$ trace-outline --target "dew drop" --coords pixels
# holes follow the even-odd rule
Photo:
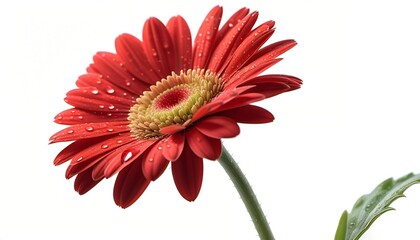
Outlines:
[[[155,160],[153,158],[149,158],[148,160],[149,162],[153,162]]]
[[[108,87],[106,91],[107,91],[108,94],[112,94],[116,91],[112,88],[110,87]]]
[[[103,109],[104,107],[104,105],[99,105],[99,108]]]
[[[80,120],[83,119],[83,116],[78,116],[78,120],[79,118]]]
[[[84,159],[82,158],[84,157],[80,157],[75,161],[79,162]]]
[[[86,127],[85,130],[89,132],[93,131],[93,127],[89,126],[90,127]]]
[[[96,83],[98,84],[102,84],[102,81],[101,80],[97,80]]]
[[[172,146],[169,144],[167,144],[166,147],[169,148]]]
[[[62,116],[59,116],[55,119],[60,120],[64,119],[63,118]]]
[[[129,160],[131,160],[129,159],[133,156],[132,152],[128,152],[127,154],[126,152],[125,158],[124,156],[123,162],[127,162]]]
[[[126,82],[126,86],[130,86],[132,84],[130,82]]]
[[[108,113],[107,116],[110,117],[112,116],[112,113]]]
[[[106,144],[104,144],[100,147],[103,149],[107,149],[108,147],[108,145]]]
[[[117,143],[120,144],[124,141],[121,140],[118,140]]]
[[[157,147],[158,150],[162,150],[162,147],[160,146]]]
[[[115,108],[115,106],[113,105],[109,105],[108,108],[109,109],[111,110]]]
[[[113,132],[115,130],[111,128],[110,128],[106,130],[109,132]]]
[[[66,132],[69,134],[75,133],[74,132],[74,130],[71,129]]]
[[[75,113],[75,110],[72,110],[71,113]]]
[[[233,23],[229,23],[228,25],[229,27],[233,27],[234,26]]]

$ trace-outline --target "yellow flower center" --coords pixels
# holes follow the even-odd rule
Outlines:
[[[215,73],[199,69],[195,70],[188,70],[185,74],[182,70],[179,75],[173,74],[151,86],[149,91],[145,91],[136,101],[137,103],[130,108],[128,119],[130,123],[129,125],[132,135],[141,139],[156,138],[160,138],[164,136],[160,131],[161,128],[176,124],[183,125],[188,125],[193,115],[200,107],[209,102],[221,92],[223,88],[223,83]]]

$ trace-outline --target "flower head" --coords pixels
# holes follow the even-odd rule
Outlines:
[[[53,163],[57,165],[70,161],[66,174],[67,179],[75,176],[74,189],[81,194],[86,193],[102,180],[117,174],[114,189],[114,200],[117,205],[126,208],[137,200],[151,182],[158,179],[170,163],[174,181],[179,192],[186,200],[193,201],[198,195],[201,187],[203,174],[203,158],[217,160],[221,153],[221,139],[237,136],[240,131],[238,123],[265,123],[273,121],[273,115],[263,108],[250,104],[300,87],[301,80],[292,76],[275,74],[259,75],[282,59],[277,57],[297,44],[293,39],[280,41],[262,47],[274,32],[274,21],[267,21],[254,28],[259,13],[242,8],[230,17],[226,23],[219,28],[222,16],[222,7],[216,6],[206,16],[193,42],[188,24],[181,16],[172,17],[166,25],[156,18],[150,18],[144,24],[142,40],[128,34],[119,35],[115,41],[116,53],[100,52],[93,57],[93,62],[87,69],[87,73],[80,76],[76,82],[77,88],[68,92],[65,101],[73,107],[58,114],[55,118],[55,123],[71,125],[50,137],[51,143],[73,141],[58,154]]]

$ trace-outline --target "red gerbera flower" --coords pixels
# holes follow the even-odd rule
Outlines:
[[[219,28],[222,15],[222,7],[216,6],[208,14],[203,22],[193,43],[188,25],[181,16],[172,17],[166,26],[156,18],[150,18],[144,24],[142,41],[129,34],[118,35],[115,44],[117,53],[99,52],[93,58],[93,62],[87,69],[87,73],[80,76],[76,82],[77,88],[68,92],[65,101],[74,107],[58,114],[55,118],[55,123],[71,125],[50,137],[50,142],[74,141],[59,153],[53,164],[58,165],[70,160],[66,173],[66,179],[75,176],[74,189],[81,194],[86,193],[102,180],[118,173],[114,188],[114,200],[117,205],[126,208],[137,200],[151,182],[158,178],[171,162],[173,179],[180,194],[188,201],[195,200],[201,188],[203,173],[203,158],[214,160],[219,158],[222,146],[221,139],[237,136],[240,131],[238,123],[264,123],[273,121],[273,115],[265,109],[250,104],[300,87],[301,81],[296,77],[275,74],[259,76],[262,72],[281,60],[278,56],[296,45],[295,40],[284,40],[262,47],[274,32],[274,21],[268,21],[254,28],[258,12],[249,13],[249,9],[243,8],[233,14],[223,26]]]

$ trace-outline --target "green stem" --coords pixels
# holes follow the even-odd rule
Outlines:
[[[255,227],[259,235],[260,239],[265,240],[273,240],[274,238],[273,234],[270,228],[266,218],[256,197],[248,181],[243,173],[240,169],[238,165],[223,145],[222,153],[220,157],[219,162],[227,173],[234,184],[244,203],[251,217]]]

